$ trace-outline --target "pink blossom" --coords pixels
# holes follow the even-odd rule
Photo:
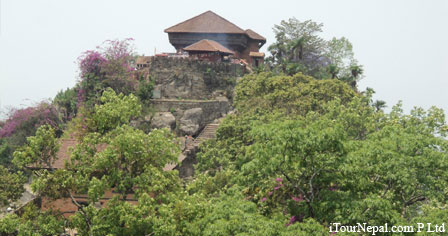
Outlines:
[[[292,216],[290,219],[289,223],[286,224],[286,226],[288,226],[292,224],[297,221],[297,220],[296,216]]]
[[[80,70],[80,76],[81,78],[85,78],[89,73],[93,73],[95,74],[100,73],[101,68],[107,60],[106,60],[100,52],[89,50],[85,52],[78,58]]]
[[[293,196],[292,199],[297,202],[303,201],[303,199],[302,195],[299,195],[299,197]]]
[[[90,50],[85,52],[78,58],[78,62],[80,70],[79,76],[81,81],[81,88],[78,92],[78,106],[82,106],[82,102],[86,101],[92,93],[96,93],[95,89],[92,84],[95,84],[99,82],[106,81],[106,85],[111,87],[116,90],[115,86],[119,87],[124,85],[133,89],[136,85],[136,81],[130,80],[128,78],[133,78],[133,74],[135,69],[133,64],[134,58],[135,60],[132,44],[131,45],[132,38],[128,38],[123,40],[108,40],[94,50]]]
[[[46,103],[42,103],[34,107],[30,107],[16,110],[12,111],[8,118],[2,127],[0,127],[0,138],[8,137],[15,133],[19,129],[24,129],[28,130],[34,128],[36,128],[44,124],[55,126],[58,118],[57,112],[54,107]]]
[[[278,185],[275,187],[274,186],[274,190],[277,190],[284,185],[280,184]]]
[[[274,181],[278,182],[282,182],[284,180],[281,178],[276,178],[276,180]]]
[[[272,192],[267,193],[269,194],[270,197],[273,193],[274,192]]]
[[[267,198],[265,197],[261,199],[261,202],[263,202],[267,200]]]

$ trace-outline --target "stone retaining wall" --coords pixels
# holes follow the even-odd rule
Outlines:
[[[155,84],[153,95],[154,98],[171,99],[213,99],[217,96],[225,96],[231,100],[233,88],[236,82],[236,78],[240,77],[245,73],[245,69],[244,65],[221,62],[206,62],[194,60],[186,58],[151,57],[147,65],[143,70],[154,80]]]

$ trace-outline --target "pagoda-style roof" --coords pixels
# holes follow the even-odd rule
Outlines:
[[[194,51],[213,52],[218,52],[226,54],[234,54],[234,52],[228,49],[219,43],[215,41],[206,39],[203,39],[198,42],[191,45],[183,49],[186,51]]]
[[[266,38],[265,38],[259,34],[250,29],[248,29],[245,31],[248,36],[252,39],[263,41],[266,41]]]
[[[187,20],[168,28],[163,31],[169,33],[217,33],[240,34],[245,34],[246,32],[242,29],[237,26],[224,18],[211,11],[207,11],[199,15]]]

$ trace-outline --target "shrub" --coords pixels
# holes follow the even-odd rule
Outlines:
[[[47,124],[56,127],[61,123],[57,110],[54,106],[45,102],[43,102],[34,107],[30,107],[22,109],[13,110],[10,114],[4,125],[0,131],[0,138],[10,137],[15,134],[21,135],[24,141],[27,136],[33,135],[37,128],[43,124]]]
[[[99,96],[105,88],[110,87],[118,93],[128,94],[135,90],[137,82],[133,75],[134,71],[134,66],[135,54],[132,47],[131,42],[134,39],[129,38],[124,40],[108,40],[104,42],[102,46],[97,47],[97,50],[90,50],[83,53],[78,59],[80,74],[80,88],[78,92],[78,105],[86,101],[91,105],[99,103]]]
[[[67,88],[65,91],[61,90],[55,97],[53,101],[53,104],[58,107],[58,110],[62,113],[64,121],[66,121],[70,120],[75,117],[78,110],[77,104],[78,106],[77,94],[79,89],[75,88],[71,88],[71,89]]]

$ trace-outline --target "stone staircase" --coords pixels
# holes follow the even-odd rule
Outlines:
[[[194,141],[193,144],[193,148],[197,148],[199,145],[201,143],[209,139],[213,139],[216,138],[216,133],[218,126],[219,128],[219,123],[217,122],[213,122],[215,123],[208,124],[201,132]]]
[[[219,121],[214,121],[214,122],[207,125],[204,128],[199,135],[195,139],[191,141],[187,141],[183,151],[182,152],[179,156],[178,158],[178,162],[181,163],[188,157],[195,153],[198,149],[199,145],[203,142],[210,139],[216,138],[216,132],[219,126]],[[171,163],[166,165],[163,169],[163,170],[167,171],[175,169],[177,165],[173,163]]]

